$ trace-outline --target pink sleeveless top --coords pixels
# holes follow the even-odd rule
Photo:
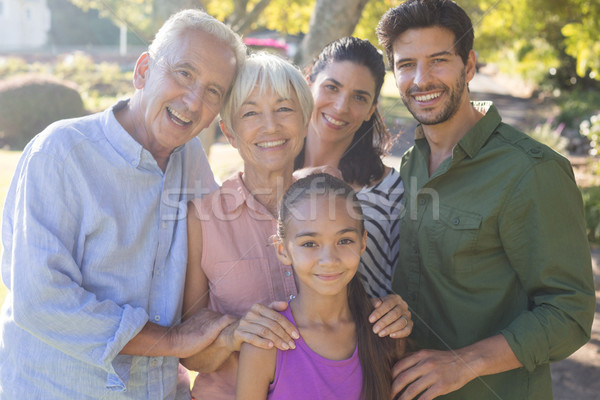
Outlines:
[[[359,400],[362,388],[362,372],[358,354],[358,346],[349,359],[336,361],[327,359],[316,353],[300,338],[295,341],[297,349],[284,351],[277,350],[275,375],[273,383],[269,387],[267,400]],[[289,307],[280,313],[296,326],[292,313]]]
[[[240,172],[225,181],[219,189],[200,199],[194,199],[193,202],[202,221],[203,253],[201,263],[204,272],[209,282],[209,309],[242,317],[255,303],[268,304],[276,300],[288,300],[297,293],[292,268],[279,262],[271,238],[276,232],[276,221],[264,206],[257,201],[244,186]],[[213,400],[226,399],[234,399],[236,376],[238,361],[238,353],[234,353],[217,371],[207,374],[198,374],[191,392],[196,400],[207,399]]]

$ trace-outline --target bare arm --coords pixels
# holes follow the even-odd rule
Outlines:
[[[187,229],[188,239],[188,259],[183,304],[183,321],[187,321],[199,311],[208,307],[209,299],[209,284],[201,264],[203,248],[202,228],[200,220],[197,216],[196,208],[191,201],[188,205]],[[228,348],[223,339],[223,329],[218,333],[217,340],[204,349],[181,358],[182,364],[189,369],[204,372],[210,372],[215,370],[226,361],[234,350]],[[232,317],[230,322],[234,324],[238,320]],[[209,317],[207,313],[205,323],[210,323]],[[212,315],[219,315],[215,311]]]
[[[480,376],[495,374],[521,367],[522,365],[516,357],[503,335],[496,335],[460,349],[452,351],[421,350],[402,359],[396,363],[393,369],[394,381],[392,391],[392,397],[404,390],[399,399],[404,400],[414,399],[421,392],[420,400],[429,400],[441,395],[458,390],[472,380]]]
[[[242,345],[239,363],[236,387],[236,400],[266,400],[269,386],[273,380],[275,375],[276,359],[276,349],[265,350],[246,343]]]

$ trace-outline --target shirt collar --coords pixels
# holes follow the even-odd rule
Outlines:
[[[118,154],[130,164],[136,167],[138,167],[141,161],[143,149],[142,145],[135,140],[121,125],[117,120],[114,113],[126,106],[130,99],[125,99],[118,102],[110,108],[105,111],[103,120],[104,124],[104,134],[109,142]]]
[[[465,135],[457,144],[470,158],[474,158],[495,131],[497,127],[501,122],[501,118],[497,109],[491,101],[474,101],[470,103],[480,112],[484,115]],[[415,131],[415,141],[426,138],[425,137],[422,127],[419,123]]]
[[[107,139],[120,156],[133,166],[137,168],[140,164],[145,165],[149,168],[157,166],[156,161],[150,152],[147,150],[126,131],[117,120],[114,113],[126,106],[130,99],[125,99],[119,101],[104,112],[104,133]],[[171,153],[171,156],[179,152],[184,148],[185,144],[175,148]]]

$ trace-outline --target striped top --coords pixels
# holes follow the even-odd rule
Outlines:
[[[381,297],[391,293],[391,278],[398,260],[399,248],[399,217],[401,213],[400,205],[404,192],[403,182],[398,171],[392,168],[386,177],[376,185],[362,189],[356,194],[363,208],[365,229],[368,233],[366,252],[362,256],[358,272],[369,297]]]

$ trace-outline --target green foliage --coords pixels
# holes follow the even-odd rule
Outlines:
[[[588,120],[584,120],[580,125],[580,134],[588,138],[590,142],[590,147],[589,154],[594,157],[592,163],[594,164],[591,166],[594,173],[600,174],[600,113],[591,116]]]
[[[113,104],[117,99],[130,95],[133,91],[131,79],[132,71],[123,71],[118,64],[102,62],[98,64],[89,56],[81,52],[77,52],[61,56],[56,64],[27,63],[23,60],[15,57],[0,59],[0,80],[25,74],[32,74],[53,75],[60,79],[76,83],[87,110],[94,112],[102,110]]]
[[[466,3],[471,7],[476,5],[480,11],[471,13],[480,17],[473,18],[476,38],[475,47],[486,61],[499,64],[503,72],[516,72],[536,83],[543,83],[549,79],[561,88],[568,88],[581,83],[576,78],[579,70],[581,76],[586,76],[582,71],[600,63],[600,29],[597,21],[600,13],[600,2],[585,0],[463,0],[460,4]],[[600,74],[596,73],[588,76],[600,80]],[[561,79],[554,79],[553,75],[557,75]],[[552,75],[547,72],[554,71]]]
[[[17,57],[8,57],[6,58],[0,58],[0,78],[21,73],[28,72],[28,67],[27,63],[24,59]]]
[[[51,76],[41,76],[23,75],[0,82],[0,141],[14,149],[21,149],[38,133],[51,123],[60,119],[81,116],[85,114],[81,97],[76,87],[71,84],[59,80]]]
[[[119,29],[108,19],[99,17],[97,10],[91,10],[85,11],[75,6],[68,0],[47,0],[48,6],[52,13],[51,26],[49,34],[49,43],[55,46],[76,45],[116,45],[119,40]]]
[[[75,82],[78,86],[85,101],[86,108],[92,111],[98,111],[105,108],[111,104],[118,97],[123,97],[133,91],[133,87],[131,81],[131,71],[122,72],[118,64],[105,62],[96,64],[92,58],[85,54],[80,52],[76,52],[63,57],[61,61],[56,64],[54,68],[54,75],[61,79]],[[109,98],[107,102],[100,102],[99,97]]]
[[[163,22],[161,16],[155,14],[153,8],[154,0],[69,0],[75,5],[79,7],[86,12],[90,10],[98,10],[100,17],[108,18],[113,21],[116,26],[124,22],[130,30],[144,43],[148,43],[152,38],[157,29]],[[174,3],[171,1],[163,3]]]
[[[594,90],[586,90],[578,89],[573,91],[564,91],[555,99],[561,110],[557,120],[559,122],[563,122],[570,128],[577,128],[582,121],[598,111],[600,106],[600,91]]]
[[[600,186],[594,186],[586,188],[581,188],[582,196],[584,204],[585,217],[586,221],[586,229],[590,243],[600,244]]]
[[[561,32],[565,37],[566,53],[577,59],[576,70],[578,76],[584,77],[589,73],[589,78],[600,80],[600,23],[598,19],[600,15],[600,2],[596,1],[588,1],[580,0],[580,6],[582,17],[579,21],[567,24],[563,27]]]
[[[566,125],[560,123],[558,127],[554,127],[551,121],[546,121],[545,123],[537,125],[532,132],[528,133],[531,137],[539,142],[548,146],[557,152],[564,155],[568,153],[567,149],[568,139],[562,136],[561,133]]]
[[[286,34],[294,35],[308,32],[310,17],[314,8],[315,0],[305,1],[307,0],[271,0],[271,2],[262,14],[258,20],[256,26],[263,26],[268,29],[276,30]]]

